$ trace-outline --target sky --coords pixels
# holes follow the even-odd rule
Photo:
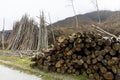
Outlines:
[[[38,22],[39,19],[35,16],[39,16],[41,10],[43,10],[45,14],[46,18],[46,19],[49,23],[48,15],[50,15],[52,23],[53,23],[60,20],[64,19],[71,16],[74,16],[73,9],[72,9],[70,0],[0,0],[0,30],[2,30],[3,20],[4,18],[5,20],[5,29],[8,30],[12,29],[12,26],[14,22],[20,20],[21,18],[24,14],[28,14],[31,18],[32,17]],[[89,12],[94,11],[96,10],[95,3],[94,5],[95,0],[74,0],[74,5],[76,12],[76,14],[83,14]],[[99,9],[102,10],[111,10],[113,11],[120,10],[120,0],[98,0]]]

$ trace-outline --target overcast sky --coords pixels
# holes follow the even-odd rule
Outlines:
[[[12,25],[15,21],[19,20],[22,16],[23,15],[26,13],[30,16],[34,18],[35,18],[36,22],[37,21],[39,20],[35,17],[38,16],[39,16],[40,10],[43,10],[45,13],[47,19],[49,13],[50,13],[52,22],[57,22],[55,21],[61,20],[70,16],[74,16],[73,11],[70,5],[71,5],[70,1],[68,0],[0,0],[0,31],[2,28],[2,24],[3,18],[5,18],[5,22],[6,22],[5,26],[7,30],[12,29]],[[74,0],[74,3],[77,15],[78,14],[83,14],[88,12],[95,11],[96,9],[94,4],[92,3],[96,0]],[[120,0],[98,0],[98,2],[100,10],[105,10],[103,9],[108,10],[120,10]]]

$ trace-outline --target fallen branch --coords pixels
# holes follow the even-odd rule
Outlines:
[[[104,33],[108,35],[117,39],[119,38],[113,34],[108,32],[104,30],[98,26],[93,24],[92,27],[93,27],[98,31],[102,33]]]

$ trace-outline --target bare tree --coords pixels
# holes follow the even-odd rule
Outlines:
[[[52,25],[51,20],[50,13],[49,15],[49,19],[50,25],[51,29],[50,27],[52,33],[53,41],[54,45],[55,43],[55,37]]]
[[[96,1],[92,1],[92,2],[95,6],[97,10],[98,22],[100,25],[101,21],[100,12],[98,2],[98,0],[94,0]]]
[[[98,1],[96,0],[96,6],[98,15],[99,25],[101,22],[100,13],[98,3]]]
[[[4,42],[4,35],[5,23],[5,19],[3,19],[3,25],[2,36],[2,49],[4,50],[5,49]]]
[[[74,3],[74,0],[70,0],[71,4],[75,17],[75,23],[77,24],[75,24],[77,28],[79,26],[78,22],[78,18],[76,12],[74,5],[73,1]]]
[[[21,20],[14,23],[13,28],[10,39],[9,40],[8,46],[7,49],[14,50],[28,50],[26,51],[31,50],[36,50],[38,41],[38,28],[36,23],[31,17],[30,19],[26,13],[24,16],[22,16]]]
[[[37,50],[41,50],[40,51],[43,49],[47,49],[48,47],[48,39],[47,28],[45,24],[45,19],[43,11],[40,15],[40,17],[37,17],[40,19],[39,30],[38,41],[38,45]]]

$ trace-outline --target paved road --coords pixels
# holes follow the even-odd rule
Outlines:
[[[42,79],[36,76],[27,74],[16,70],[13,70],[7,67],[0,65],[0,80],[42,80]]]

